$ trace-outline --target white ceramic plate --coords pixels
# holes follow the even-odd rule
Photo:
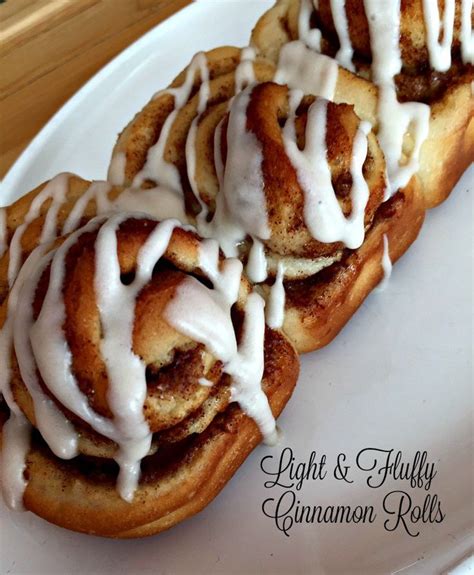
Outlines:
[[[472,215],[472,171],[463,177],[448,201],[428,215],[419,239],[396,267],[387,291],[371,295],[335,341],[327,348],[303,358],[300,382],[279,423],[285,433],[281,445],[275,448],[258,447],[217,499],[197,516],[159,536],[137,541],[111,541],[75,534],[50,525],[31,514],[12,514],[2,505],[1,572],[10,574],[149,573],[198,574],[245,573],[318,574],[441,573],[466,555],[472,545],[473,460],[472,415]],[[256,18],[272,4],[271,0],[207,0],[195,3],[157,27],[117,57],[71,99],[34,140],[2,182],[0,204],[6,204],[60,171],[73,171],[87,178],[104,178],[115,136],[154,91],[166,85],[197,51],[223,44],[245,45]],[[302,505],[373,505],[377,516],[373,524],[294,524],[287,537],[262,511],[262,503],[269,498],[278,499],[285,489],[263,487],[270,478],[260,470],[261,459],[268,454],[276,460],[285,447],[292,447],[296,461],[307,461],[312,451],[327,456],[328,476],[322,481],[308,481],[296,495]],[[423,501],[426,493],[402,481],[389,478],[378,490],[366,486],[367,473],[353,469],[357,453],[366,448],[402,450],[404,461],[411,461],[416,451],[426,450],[437,471],[429,493],[438,495],[445,518],[442,523],[409,525],[418,537],[409,536],[402,525],[391,533],[384,528],[384,520],[395,518],[383,512],[383,498],[393,490],[409,492],[415,505]],[[330,475],[339,452],[347,454],[352,485]]]

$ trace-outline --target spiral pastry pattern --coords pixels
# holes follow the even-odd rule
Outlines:
[[[321,271],[343,260],[347,250],[361,249],[378,211],[392,194],[387,181],[385,158],[369,122],[360,120],[352,105],[330,101],[338,99],[339,72],[336,63],[325,56],[318,58],[318,75],[315,80],[310,74],[314,60],[306,51],[281,60],[278,67],[256,56],[254,51],[225,48],[198,54],[170,88],[156,95],[124,130],[118,140],[111,163],[110,176],[113,180],[138,185],[158,185],[166,189],[170,187],[182,196],[191,220],[202,236],[216,238],[227,256],[240,258],[246,265],[246,274],[267,299],[266,313],[268,325],[275,328],[282,326],[299,351],[310,351],[328,342],[342,326],[348,315],[325,327],[325,338],[318,333],[321,325],[318,299],[286,298],[285,291],[297,293],[287,282],[313,282]],[[408,198],[404,210],[413,205],[414,233],[407,236],[407,246],[414,239],[423,219],[417,183],[400,193]],[[154,121],[159,123],[153,140],[144,140],[141,134],[153,132]],[[301,84],[320,96],[306,95],[300,88]],[[169,169],[177,176],[172,181],[166,178]],[[162,110],[163,101],[175,103]],[[117,178],[117,166],[126,168]],[[381,250],[384,240],[380,235],[377,242]]]
[[[291,396],[298,374],[298,355],[329,344],[377,284],[386,284],[392,265],[418,236],[426,208],[444,199],[472,157],[472,1],[399,0],[278,0],[256,25],[249,48],[223,47],[197,54],[169,86],[155,95],[121,132],[111,158],[107,182],[88,182],[71,174],[60,174],[0,212],[0,370],[2,441],[2,488],[9,507],[29,509],[50,521],[78,531],[114,537],[136,537],[159,532],[199,511],[216,495],[262,437],[268,444],[277,441],[276,419]]]
[[[320,60],[323,54],[335,59],[341,65],[339,95],[344,101],[354,103],[360,116],[373,123],[387,162],[388,175],[393,191],[405,186],[413,174],[417,173],[423,185],[428,208],[444,200],[473,158],[474,125],[473,116],[474,107],[470,86],[473,79],[474,43],[472,33],[472,2],[468,0],[451,0],[441,3],[436,0],[421,0],[407,2],[395,0],[381,4],[372,0],[327,0],[316,2],[309,0],[279,0],[274,7],[261,18],[253,32],[252,41],[266,57],[275,61],[301,58],[300,54],[306,49]],[[359,87],[363,78],[369,79],[376,88],[377,96],[372,103],[367,98],[363,106],[358,106],[351,93]]]
[[[183,229],[177,220],[155,221],[148,216],[121,212],[115,215],[94,217],[86,225],[52,243],[40,243],[27,258],[3,307],[2,347],[11,351],[10,367],[2,376],[2,390],[11,414],[3,430],[3,490],[11,507],[21,506],[24,492],[27,504],[35,510],[39,501],[28,499],[29,433],[31,426],[41,434],[41,447],[50,466],[60,467],[59,460],[71,460],[74,469],[92,457],[98,467],[117,466],[117,491],[121,498],[133,506],[143,487],[139,484],[143,460],[163,451],[179,451],[185,443],[200,437],[217,418],[226,422],[228,409],[235,404],[256,423],[250,450],[261,433],[269,443],[276,439],[274,414],[261,384],[277,386],[275,374],[284,375],[280,397],[288,398],[296,379],[297,361],[291,346],[280,335],[265,330],[263,302],[242,276],[242,264],[237,260],[222,260],[215,240],[200,240],[194,232]],[[91,511],[85,509],[73,528],[90,531]],[[115,496],[97,484],[97,499],[107,507]],[[120,513],[108,528],[113,535],[124,529]],[[278,363],[284,355],[288,364],[288,370]],[[46,474],[44,488],[48,493],[50,477]],[[264,373],[273,364],[273,373],[265,378]],[[60,516],[47,517],[61,524]],[[115,472],[107,470],[109,480]]]

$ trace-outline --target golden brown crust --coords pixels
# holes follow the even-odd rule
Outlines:
[[[432,208],[447,198],[455,185],[474,158],[474,100],[471,93],[472,67],[458,65],[455,57],[451,71],[444,78],[435,77],[430,73],[426,83],[427,69],[415,63],[420,57],[426,58],[426,53],[419,49],[421,39],[419,27],[420,0],[405,1],[402,7],[410,15],[412,10],[417,14],[414,28],[410,29],[409,18],[402,19],[409,34],[413,31],[412,46],[405,42],[406,58],[413,56],[416,70],[406,71],[406,83],[402,78],[398,78],[398,85],[405,85],[414,90],[411,94],[404,87],[399,95],[403,101],[412,99],[430,102],[431,115],[428,138],[421,147],[419,176],[423,189],[427,208]],[[277,62],[281,47],[286,43],[298,38],[296,21],[300,4],[299,0],[277,0],[276,4],[259,19],[252,33],[252,42],[264,57]],[[377,88],[367,80],[340,68],[334,101],[353,104],[355,111],[360,118],[370,121],[377,130]],[[356,31],[360,42],[367,43],[367,35],[359,34],[357,13],[349,12],[356,21],[354,32],[351,38],[355,42]],[[422,75],[425,88],[421,86],[416,74]],[[407,141],[407,151],[413,144]],[[456,39],[454,52],[456,57],[457,43]],[[360,0],[352,0],[359,5]],[[459,13],[456,22],[458,27]],[[432,96],[426,96],[431,91]]]
[[[163,312],[188,274],[207,282],[199,268],[197,235],[179,228],[174,233],[163,261],[137,299],[132,343],[134,351],[148,367],[144,416],[154,435],[153,447],[142,463],[142,478],[132,504],[122,500],[116,490],[117,465],[112,461],[118,446],[87,428],[62,406],[80,433],[80,456],[68,462],[53,456],[37,432],[27,459],[25,507],[51,522],[80,532],[118,538],[140,537],[157,533],[200,511],[214,498],[261,439],[257,425],[231,401],[230,383],[220,364],[203,346],[175,331],[165,320]],[[281,123],[288,117],[288,88],[271,83],[275,69],[273,63],[258,57],[253,69],[259,84],[253,91],[248,110],[247,129],[253,132],[262,146],[264,186],[273,238],[266,243],[267,255],[311,259],[342,254],[342,259],[316,274],[286,281],[286,314],[282,333],[266,328],[264,388],[274,415],[279,415],[292,393],[298,374],[298,359],[291,341],[301,354],[330,343],[382,277],[383,236],[387,236],[391,259],[394,263],[416,238],[423,221],[425,207],[435,205],[445,198],[473,155],[472,101],[463,82],[452,84],[432,107],[431,135],[423,148],[420,181],[416,178],[384,204],[384,159],[373,133],[368,136],[369,150],[363,173],[371,191],[365,215],[366,238],[359,250],[344,250],[342,244],[324,244],[311,237],[303,223],[303,193],[282,145]],[[100,353],[101,327],[94,290],[94,233],[85,234],[67,256],[64,288],[66,319],[64,327],[78,384],[96,412],[106,417],[112,416],[107,400],[108,382],[105,365]],[[377,89],[369,82],[341,69],[336,89],[335,104],[328,104],[327,151],[335,193],[346,217],[351,211],[350,157],[360,116],[376,125]],[[235,72],[242,51],[227,47],[206,53],[210,71],[210,96],[208,108],[197,121],[196,176],[201,198],[213,213],[218,185],[213,159],[214,133],[219,122],[223,120],[223,161],[226,155],[225,132],[229,99],[235,94]],[[131,183],[144,164],[148,150],[155,143],[175,104],[171,93],[162,93],[145,107],[123,131],[114,151],[126,154],[125,183]],[[197,113],[198,91],[202,79],[198,72],[193,79],[190,100],[179,111],[163,156],[177,168],[189,209],[197,210],[187,174],[185,147],[187,135]],[[294,36],[295,0],[280,0],[255,28],[254,41],[267,57],[276,61],[280,45]],[[132,281],[138,252],[157,224],[150,220],[127,220],[118,231],[118,255],[124,283]],[[33,404],[13,357],[13,390],[16,401],[35,425]],[[8,240],[23,220],[40,188],[7,209]],[[22,240],[23,258],[37,245],[49,202],[45,202],[37,219],[30,223]],[[64,222],[75,202],[90,184],[73,176],[57,221]],[[295,128],[299,147],[303,149],[308,109],[315,98],[306,96],[298,110]],[[419,54],[417,27],[402,48],[409,68],[418,69]],[[0,325],[4,322],[8,287],[5,280],[9,255],[0,260],[1,301]],[[350,34],[358,37],[365,24],[360,0],[348,0],[355,18]],[[46,269],[35,297],[35,314],[39,314],[49,277]],[[250,288],[243,279],[235,323]],[[329,31],[333,20],[324,11],[329,3],[323,1],[321,17]],[[186,69],[170,84],[173,88],[184,84]],[[95,206],[92,201],[84,213],[85,221],[94,215]],[[269,42],[263,29],[277,19]],[[212,388],[197,383],[202,376],[214,383]],[[404,0],[406,9],[416,6],[421,0]],[[111,199],[121,193],[122,188],[112,188]],[[365,57],[365,38],[358,50]]]
[[[462,175],[474,160],[474,99],[471,92],[471,87],[468,83],[457,85],[447,91],[443,98],[431,106],[430,132],[428,138],[422,146],[420,156],[420,167],[418,176],[422,183],[426,201],[426,207],[431,208],[437,206],[447,198]]]
[[[217,176],[213,167],[213,140],[208,140],[218,123],[227,112],[227,103],[235,94],[235,72],[241,57],[241,49],[227,46],[223,46],[204,53],[209,73],[209,95],[206,112],[201,115],[197,132],[197,149],[201,148],[199,142],[207,140],[206,153],[210,146],[211,153],[209,157],[198,156],[196,163],[200,167],[197,176],[201,197],[213,203],[217,188]],[[167,91],[182,85],[191,67],[190,63],[166,89],[156,94],[132,120],[121,133],[114,148],[113,155],[124,153],[126,160],[124,185],[131,185],[135,177],[144,167],[149,149],[157,142],[166,121],[175,108],[174,96]],[[188,177],[186,161],[186,140],[191,124],[197,113],[199,96],[198,91],[202,81],[198,68],[194,75],[192,88],[189,99],[180,109],[172,124],[163,153],[164,160],[176,167],[188,208],[192,212],[199,211]],[[272,63],[259,57],[253,64],[256,81],[272,80],[275,69]]]
[[[276,69],[265,59],[257,58],[252,65],[257,83],[252,90],[247,111],[247,130],[253,133],[260,145],[263,159],[262,168],[270,238],[264,241],[267,254],[274,258],[284,257],[312,259],[338,257],[342,249],[342,243],[324,243],[315,239],[309,231],[304,214],[305,195],[298,181],[296,172],[286,152],[281,127],[289,115],[289,88],[271,82]],[[240,59],[241,50],[224,47],[205,54],[210,68],[209,98],[205,110],[198,116],[197,106],[200,77],[196,79],[192,95],[188,103],[178,109],[173,121],[173,128],[166,142],[164,157],[178,169],[185,196],[192,197],[187,172],[186,138],[189,134],[192,121],[196,118],[196,185],[201,201],[206,205],[212,218],[219,185],[216,171],[214,146],[217,126],[222,121],[222,128],[220,141],[222,160],[225,167],[227,156],[228,108],[235,91],[235,69]],[[327,110],[327,153],[334,189],[344,214],[349,215],[352,208],[350,190],[352,185],[351,162],[353,144],[360,121],[350,106],[330,103]],[[125,174],[128,183],[142,170],[152,140],[140,139],[140,155],[129,154],[130,150],[138,145],[138,137],[144,126],[154,122],[163,125],[173,109],[167,107],[159,118],[150,112],[159,107],[160,99],[172,97],[165,90],[138,113],[119,138],[114,153],[125,153],[127,160]],[[376,209],[382,201],[386,185],[384,157],[373,133],[368,135],[368,153],[362,169],[369,188],[369,198],[365,213],[365,226],[369,227]],[[308,110],[315,100],[315,96],[306,96],[297,110],[296,129],[299,147],[303,149]],[[172,85],[180,85],[184,77],[184,73]],[[229,53],[235,54],[233,60],[229,60]],[[220,65],[220,57],[226,65]],[[191,63],[186,70],[192,70]]]
[[[400,48],[404,71],[411,73],[425,70],[428,65],[429,57],[426,39],[422,0],[401,0],[400,9],[401,16],[400,21]],[[372,57],[369,28],[363,0],[345,0],[346,12],[351,15],[348,21],[349,34],[356,56],[369,63]],[[326,49],[334,54],[339,43],[334,25],[331,8],[329,0],[319,0],[318,4],[317,19],[327,43]],[[455,17],[453,39],[453,53],[458,54],[460,49],[461,3],[456,1],[455,8]],[[439,0],[438,4],[442,15],[444,8],[444,0]]]
[[[51,182],[50,180],[43,183],[5,208],[6,212],[6,243],[9,245],[16,230],[23,224],[27,223],[26,227],[22,234],[20,244],[22,255],[22,262],[26,260],[29,254],[39,245],[46,218],[52,203],[52,197],[47,198],[39,205],[36,217],[32,218],[32,208],[33,204]],[[102,186],[108,190],[103,196],[110,202],[115,201],[127,189],[119,186],[113,186],[104,182],[91,182],[73,174],[63,174],[58,177],[64,177],[64,198],[59,206],[55,221],[58,234],[60,235],[63,227],[79,199],[84,196],[91,185]],[[7,282],[10,251],[6,250],[4,254],[0,256],[0,305],[8,294],[9,287]],[[98,214],[98,206],[96,200],[93,196],[85,206],[83,213],[78,223],[78,228]],[[27,214],[29,218],[29,223],[25,222]]]
[[[265,242],[266,247],[273,256],[291,256],[295,258],[316,258],[334,255],[342,249],[343,243],[322,243],[311,236],[306,223],[304,212],[305,197],[294,167],[285,149],[281,125],[288,120],[288,87],[266,81],[253,89],[247,112],[247,128],[256,135],[262,150],[262,168],[265,194],[268,208],[268,224],[271,231],[271,238]],[[354,140],[360,121],[350,105],[329,103],[327,108],[326,135],[327,157],[335,194],[346,218],[351,212],[352,204],[350,193],[352,185],[351,164]],[[368,150],[363,171],[370,193],[365,212],[364,226],[370,227],[375,212],[383,199],[386,185],[384,158],[374,135],[370,133],[368,137]],[[296,133],[299,149],[305,148],[305,133],[309,107],[317,99],[313,96],[305,97],[297,110]]]
[[[293,342],[299,353],[304,353],[318,349],[331,342],[352,316],[367,296],[383,277],[383,273],[381,265],[383,252],[383,234],[387,235],[390,255],[392,262],[397,261],[416,238],[424,220],[424,198],[416,178],[412,178],[408,186],[394,196],[380,207],[375,217],[374,224],[367,234],[363,245],[355,251],[347,250],[342,260],[312,277],[285,283],[287,297],[285,321],[283,327],[286,334]]]
[[[142,478],[132,503],[125,502],[116,491],[117,466],[113,459],[117,453],[117,444],[93,431],[53,396],[37,371],[40,385],[69,419],[79,434],[79,456],[68,462],[53,455],[37,431],[27,459],[25,474],[28,484],[24,497],[24,506],[47,520],[72,530],[112,537],[138,537],[162,531],[200,510],[217,494],[261,438],[258,428],[232,401],[229,376],[223,374],[221,363],[202,345],[176,331],[166,320],[164,311],[183,281],[191,276],[206,285],[211,283],[200,267],[200,238],[192,231],[176,227],[172,233],[166,251],[154,269],[150,280],[139,293],[134,307],[135,315],[131,347],[147,366],[147,396],[144,403],[144,417],[154,435],[151,449],[142,463]],[[108,401],[108,376],[101,352],[101,328],[94,282],[96,271],[96,242],[100,227],[81,233],[66,254],[63,289],[65,308],[64,334],[72,356],[72,369],[79,387],[95,411],[105,417],[113,416]],[[264,346],[265,358],[263,386],[275,416],[279,414],[290,397],[298,376],[298,358],[292,345],[281,333],[266,329]],[[133,280],[140,251],[158,224],[155,220],[129,215],[116,229],[117,255],[122,282],[127,285]],[[16,403],[35,427],[36,423],[32,399],[20,373],[17,356],[13,351],[12,390]],[[237,339],[241,329],[243,305],[250,290],[248,281],[242,277],[238,298],[232,316]],[[50,279],[50,267],[47,266],[40,279],[33,302],[33,315],[37,318],[41,310]],[[40,210],[40,214],[26,229],[30,236],[24,250],[24,258],[39,242],[39,222],[44,222],[45,212]],[[12,213],[21,209],[23,219],[42,188],[8,209]],[[62,205],[58,228],[63,223],[78,196],[74,195]],[[9,293],[0,307],[2,325],[5,319]],[[89,184],[75,178],[71,183],[85,192]],[[10,226],[8,241],[22,220],[19,216]],[[201,377],[213,383],[212,388],[199,383]],[[50,248],[58,247],[67,236],[61,236]],[[92,205],[89,219],[95,214]]]
[[[206,282],[199,266],[199,239],[195,233],[176,227],[172,233],[168,247],[148,283],[139,293],[136,301],[132,348],[147,368],[147,396],[144,403],[144,417],[153,433],[166,431],[169,437],[176,435],[184,436],[212,421],[213,416],[228,404],[229,393],[222,394],[220,403],[206,401],[212,393],[212,387],[200,385],[199,380],[205,378],[219,388],[223,384],[228,391],[227,380],[223,376],[221,363],[201,345],[175,330],[166,320],[164,312],[180,285],[190,273]],[[109,378],[101,349],[102,331],[94,281],[96,265],[95,242],[99,233],[97,229],[81,235],[67,253],[63,289],[65,310],[64,331],[72,360],[71,367],[79,388],[95,412],[107,418],[112,417],[108,399]],[[117,252],[122,281],[129,282],[135,273],[139,251],[158,225],[156,221],[129,217],[117,229]],[[38,374],[39,380],[44,390],[80,431],[84,430],[86,441],[79,441],[79,452],[89,454],[98,452],[104,457],[110,457],[116,449],[111,442],[95,433],[77,417],[56,400]],[[18,359],[15,355],[11,386],[15,400],[34,426],[36,422],[32,402],[18,367]],[[50,268],[48,265],[40,279],[33,304],[34,318],[38,317],[48,288]],[[244,279],[241,288],[242,296],[250,288]],[[236,311],[242,310],[242,298],[236,304]],[[179,424],[179,431],[172,430]]]
[[[124,502],[116,492],[114,482],[115,470],[89,460],[64,462],[52,456],[38,438],[28,456],[26,473],[28,484],[24,498],[25,507],[51,522],[66,528],[91,534],[120,538],[141,537],[160,532],[197,513],[217,495],[248,455],[262,439],[256,424],[233,404],[201,434],[193,436],[184,441],[143,460],[143,479],[132,503]],[[280,333],[267,330],[265,348],[265,370],[263,382],[274,415],[278,416],[290,397],[297,379],[299,367],[297,357],[292,347]]]
[[[397,78],[400,101],[414,100],[430,103],[439,98],[448,87],[464,81],[465,76],[472,78],[472,66],[462,64],[460,53],[461,3],[456,1],[452,50],[453,62],[450,70],[445,73],[431,71],[427,46],[422,0],[401,0],[400,35],[400,47],[402,63],[402,71]],[[252,33],[252,43],[259,48],[264,56],[276,62],[278,58],[279,48],[284,43],[299,39],[298,22],[301,0],[277,0],[276,4],[259,19]],[[365,76],[369,76],[372,57],[369,28],[363,0],[346,0],[345,4],[348,21],[349,36],[354,52],[353,60],[358,72]],[[319,0],[317,10],[313,9],[309,26],[322,30],[321,52],[334,58],[339,48],[339,40],[335,29],[329,0]],[[444,8],[444,0],[440,0],[441,15]]]

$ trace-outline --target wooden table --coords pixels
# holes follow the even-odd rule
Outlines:
[[[0,178],[4,175],[32,138],[46,122],[79,87],[118,53],[148,30],[190,2],[186,0],[4,0],[0,5]]]

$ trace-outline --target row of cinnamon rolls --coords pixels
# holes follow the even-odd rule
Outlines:
[[[64,173],[0,212],[0,380],[7,419],[2,432],[3,488],[11,507],[25,506],[51,521],[77,530],[119,537],[139,536],[161,531],[202,508],[219,490],[262,437],[273,443],[277,436],[275,419],[290,397],[298,375],[298,355],[329,343],[418,234],[428,202],[426,182],[415,175],[435,131],[425,104],[397,101],[398,82],[371,84],[362,65],[341,67],[334,58],[352,41],[354,56],[365,49],[357,45],[358,29],[373,21],[349,2],[311,4],[306,1],[280,0],[254,31],[254,48],[225,47],[196,55],[184,71],[141,110],[119,136],[109,170],[109,182],[88,182]],[[452,45],[454,58],[466,58],[464,2],[456,11]],[[332,25],[340,36],[336,53],[329,45],[335,37]],[[394,116],[388,124],[380,100]],[[387,131],[399,119],[395,140]],[[455,97],[464,98],[465,79]]]

